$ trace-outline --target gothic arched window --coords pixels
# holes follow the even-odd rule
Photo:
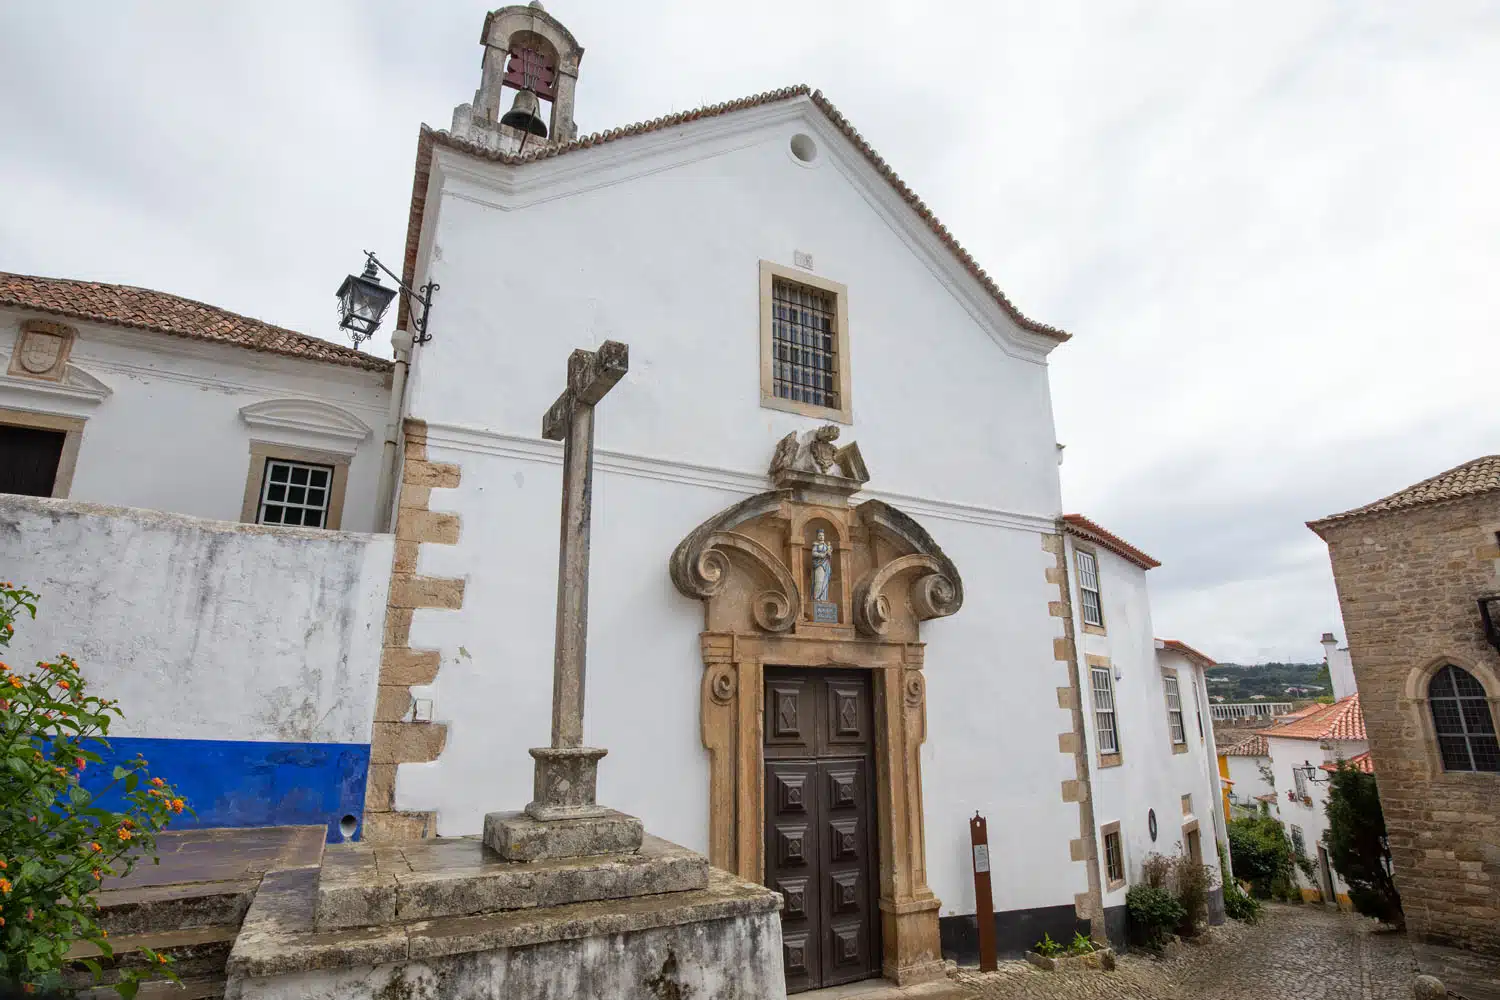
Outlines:
[[[1450,664],[1443,667],[1433,676],[1428,685],[1428,696],[1444,768],[1449,771],[1477,771],[1500,772],[1500,751],[1493,716],[1483,687],[1470,672]]]

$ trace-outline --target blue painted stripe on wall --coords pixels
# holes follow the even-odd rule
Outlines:
[[[109,783],[114,765],[142,755],[148,762],[148,772],[173,784],[197,814],[183,813],[173,819],[169,829],[307,824],[325,824],[330,844],[341,841],[340,822],[348,814],[357,821],[356,838],[360,835],[370,748],[368,744],[275,742],[110,737],[110,748],[95,747],[105,760],[104,766],[90,766],[85,773],[84,786],[96,791]],[[99,801],[117,808],[115,792]]]

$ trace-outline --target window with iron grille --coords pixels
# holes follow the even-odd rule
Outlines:
[[[1185,744],[1186,740],[1178,679],[1174,674],[1163,674],[1172,744]]]
[[[1305,855],[1306,851],[1305,835],[1299,826],[1293,825],[1290,828],[1290,834],[1293,847],[1295,854],[1299,856]]]
[[[772,282],[771,344],[774,394],[777,398],[840,410],[837,314],[837,296],[832,292],[776,277]]]
[[[1500,772],[1500,750],[1494,721],[1484,689],[1478,680],[1467,670],[1447,664],[1433,676],[1428,685],[1429,702],[1444,769],[1448,771],[1473,771]]]
[[[1096,719],[1096,728],[1099,752],[1103,754],[1113,754],[1119,751],[1116,721],[1116,713],[1113,695],[1111,668],[1094,666],[1090,668],[1094,710]]]
[[[1093,553],[1082,550],[1076,552],[1082,608],[1082,619],[1085,624],[1103,628],[1102,607],[1099,586],[1096,557]]]
[[[256,523],[293,526],[325,527],[328,514],[333,468],[329,466],[267,458]]]
[[[1125,873],[1121,834],[1116,830],[1104,834],[1104,843],[1107,877],[1110,883],[1119,883],[1125,881]]]

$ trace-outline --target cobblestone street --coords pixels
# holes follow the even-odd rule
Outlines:
[[[1410,998],[1415,967],[1404,934],[1375,933],[1373,922],[1317,906],[1267,905],[1260,923],[1249,926],[1232,921],[1212,931],[1206,944],[1185,946],[1181,955],[1169,960],[1157,960],[1137,954],[1122,956],[1114,973],[1046,973],[1023,962],[1004,962],[996,973],[982,975],[972,970],[960,970],[957,981],[982,999],[1069,1000],[1076,998],[1129,998],[1139,1000],[1393,1000]]]

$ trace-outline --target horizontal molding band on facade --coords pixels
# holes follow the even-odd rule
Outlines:
[[[750,496],[773,488],[766,475],[605,449],[595,447],[594,468],[602,472],[721,490]],[[855,503],[868,499],[879,499],[913,515],[1037,533],[1053,533],[1056,529],[1053,517],[881,490],[864,490],[854,496]],[[562,464],[562,444],[469,426],[427,422],[428,446],[558,466]]]

